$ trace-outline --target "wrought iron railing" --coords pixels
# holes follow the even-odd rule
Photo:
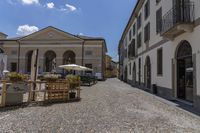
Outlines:
[[[161,28],[161,33],[165,33],[166,32],[178,24],[191,23],[195,22],[194,21],[194,15],[195,17],[194,8],[194,2],[184,2],[186,3],[175,6],[171,9],[163,16],[161,26],[160,24]]]

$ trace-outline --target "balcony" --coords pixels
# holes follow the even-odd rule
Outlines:
[[[161,27],[161,36],[170,40],[172,40],[179,35],[185,32],[191,32],[193,31],[194,23],[194,3],[192,2],[188,2],[175,6],[164,15],[162,19]]]

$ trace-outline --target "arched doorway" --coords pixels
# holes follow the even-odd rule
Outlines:
[[[136,85],[136,64],[134,62],[133,69],[133,73],[132,77],[133,81],[133,85]]]
[[[128,74],[127,66],[125,66],[124,75],[124,82],[127,82],[128,76],[127,78]]]
[[[140,87],[141,83],[141,58],[139,58],[138,63],[139,68],[138,69],[138,84]]]
[[[32,58],[33,51],[28,51],[26,55],[26,72],[29,73],[31,72],[31,68]]]
[[[63,55],[63,65],[68,64],[75,64],[76,62],[76,56],[74,52],[72,51],[66,51]]]
[[[193,70],[192,53],[192,48],[188,41],[182,41],[177,50],[176,56],[177,60],[177,97],[184,100],[192,102],[193,100]]]
[[[45,72],[51,72],[55,71],[56,67],[56,53],[53,51],[47,51],[44,56],[45,60],[45,62],[44,67],[45,65],[44,69],[45,67]]]
[[[76,56],[74,52],[70,50],[66,51],[63,55],[63,65],[70,64],[75,64],[76,62]],[[63,70],[63,73],[66,74],[72,74],[72,71],[69,71]]]
[[[147,56],[145,62],[144,71],[144,76],[145,74],[144,78],[146,78],[144,80],[146,88],[151,89],[151,63],[150,58],[151,57]]]

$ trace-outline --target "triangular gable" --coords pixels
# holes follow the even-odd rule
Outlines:
[[[71,34],[56,28],[51,26],[48,27],[38,31],[26,36],[21,38],[20,40],[74,40],[80,41],[84,40],[80,38]]]

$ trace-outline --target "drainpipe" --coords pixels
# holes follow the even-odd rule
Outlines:
[[[84,66],[84,51],[85,39],[82,44],[82,66]]]
[[[82,47],[82,66],[84,66],[84,50],[85,40],[83,40]],[[83,75],[84,74],[82,70],[81,75]]]
[[[20,62],[20,55],[21,49],[21,45],[19,40],[17,40],[18,46],[18,62],[17,71],[19,74],[19,70],[20,64],[19,66]]]
[[[104,50],[104,42],[102,42],[102,79],[105,80],[105,68],[106,70],[105,65],[105,60],[106,56]]]

